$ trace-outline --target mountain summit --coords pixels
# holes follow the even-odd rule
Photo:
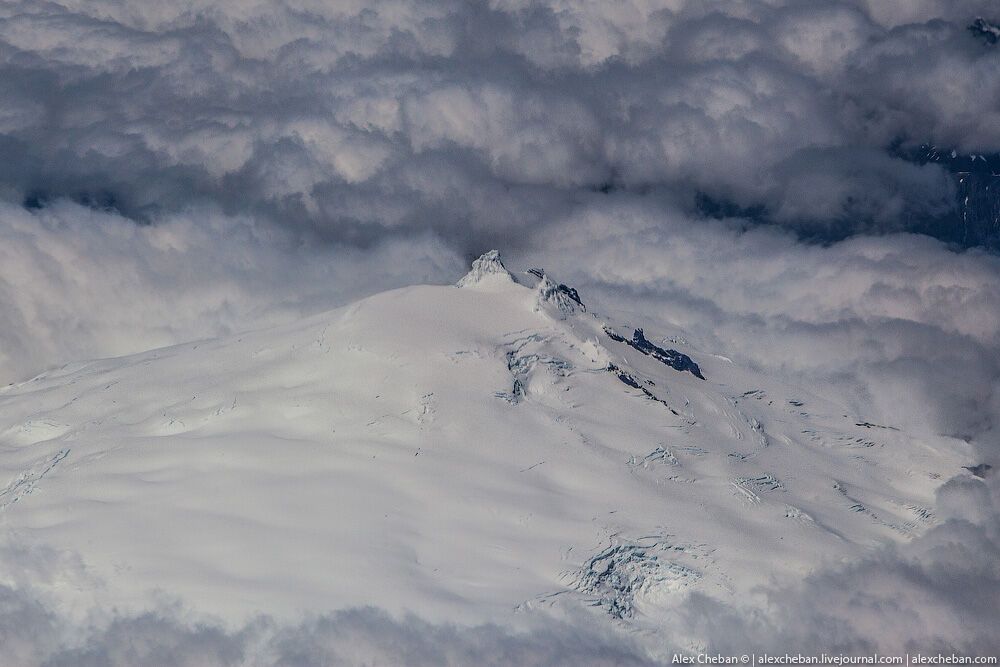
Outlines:
[[[471,270],[457,282],[457,287],[487,287],[511,284],[515,282],[511,273],[507,270],[500,257],[500,252],[494,249],[483,254],[473,262]]]

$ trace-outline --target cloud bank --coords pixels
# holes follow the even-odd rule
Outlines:
[[[66,626],[66,619],[34,601],[23,591],[0,586],[0,638],[4,643],[4,664],[34,667],[158,665],[164,667],[301,667],[317,665],[405,665],[424,666],[498,665],[553,666],[560,665],[651,666],[657,663],[632,640],[597,626],[586,627],[545,619],[522,631],[491,625],[468,627],[432,624],[414,616],[394,618],[376,608],[351,609],[283,626],[263,617],[235,630],[205,622],[195,623],[184,619],[177,609],[158,609],[134,616],[119,617],[85,630]]]

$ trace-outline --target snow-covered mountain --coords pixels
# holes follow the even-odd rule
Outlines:
[[[593,311],[577,291],[535,269],[513,276],[494,251],[481,257],[457,286],[418,286],[387,292],[289,326],[60,368],[0,391],[0,522],[20,542],[72,554],[80,566],[75,580],[48,582],[48,593],[70,610],[98,605],[138,611],[163,592],[202,612],[236,623],[262,610],[279,617],[363,605],[461,623],[499,621],[540,608],[554,614],[591,606],[594,617],[639,630],[657,628],[657,611],[694,590],[725,601],[752,598],[759,583],[801,575],[824,563],[857,556],[886,541],[905,541],[934,524],[933,491],[970,461],[965,442],[914,437],[898,424],[875,424],[801,386],[791,386],[638,321],[612,321]]]

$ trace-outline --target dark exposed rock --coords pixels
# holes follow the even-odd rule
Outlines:
[[[633,388],[640,390],[645,397],[663,405],[675,415],[678,415],[677,411],[672,408],[667,402],[659,398],[645,387],[641,385],[638,379],[620,368],[613,364],[609,364],[607,370],[615,374],[621,382]],[[653,383],[647,380],[648,384],[653,385]]]
[[[580,306],[586,312],[586,307],[580,298],[577,290],[576,289],[560,283],[558,286],[558,290]]]
[[[613,373],[625,384],[634,388],[638,389],[642,388],[638,380],[628,373],[613,364],[609,364],[607,370]]]
[[[603,327],[605,332],[611,340],[627,344],[628,342],[625,338],[618,334],[613,330],[607,327]]]
[[[865,421],[866,422],[857,422],[856,426],[862,427],[870,429],[875,428],[894,430],[898,431],[899,429],[895,427],[878,424]]]
[[[683,372],[689,372],[700,379],[706,380],[697,363],[687,355],[671,349],[665,349],[658,346],[646,339],[642,329],[635,329],[632,340],[628,340],[606,326],[603,330],[613,341],[625,343],[643,354],[649,356],[674,369]]]

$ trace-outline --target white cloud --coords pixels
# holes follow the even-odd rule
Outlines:
[[[601,5],[567,2],[481,5],[464,3],[206,3],[66,2],[11,3],[0,16],[3,73],[10,89],[2,108],[10,167],[0,171],[0,185],[12,201],[32,196],[84,198],[103,190],[129,216],[147,217],[204,199],[285,224],[290,215],[333,236],[344,236],[357,212],[338,209],[343,186],[363,186],[370,200],[399,199],[410,210],[408,226],[454,233],[489,206],[471,210],[430,190],[400,191],[397,177],[430,151],[476,174],[472,188],[510,190],[529,213],[538,199],[566,196],[565,189],[613,184],[689,193],[694,190],[770,211],[772,221],[797,227],[818,218],[837,221],[835,233],[906,228],[937,214],[950,194],[940,173],[911,185],[929,191],[904,207],[897,202],[900,176],[885,191],[886,149],[894,140],[935,142],[981,152],[1000,149],[996,118],[998,49],[986,48],[964,30],[982,4],[966,3],[944,24],[940,2],[907,10],[914,23],[890,29],[876,9],[854,2],[672,2]],[[835,182],[832,191],[866,203],[859,211],[836,200],[805,215],[802,191]],[[394,228],[399,219],[374,213],[368,222]],[[788,172],[804,170],[822,183],[789,180]],[[906,175],[908,167],[897,160],[888,169]]]

